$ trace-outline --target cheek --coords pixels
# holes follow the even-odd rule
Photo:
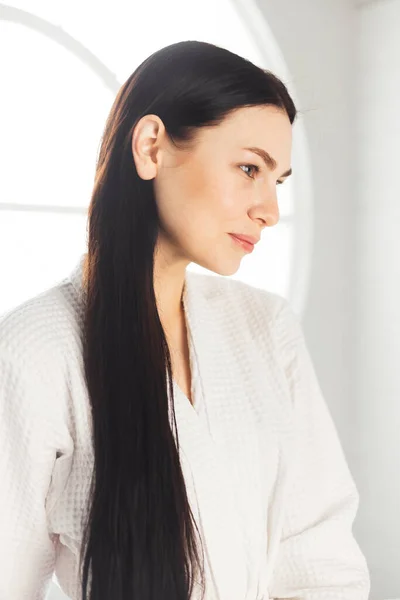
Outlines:
[[[218,172],[214,172],[211,168],[201,168],[197,165],[191,168],[176,171],[174,175],[157,188],[158,205],[161,222],[168,233],[181,242],[195,244],[199,241],[213,240],[223,232],[228,232],[235,228],[243,219],[243,213],[246,209],[246,204],[249,199],[249,190],[246,182],[236,181],[234,175],[228,172],[222,175]]]
[[[240,200],[237,193],[230,186],[217,185],[213,184],[204,189],[201,195],[197,196],[195,204],[193,206],[193,212],[196,216],[196,222],[203,223],[204,229],[208,229],[210,237],[214,234],[218,234],[222,231],[226,230],[229,222],[236,219],[240,212]]]
[[[249,193],[239,187],[232,187],[227,188],[220,191],[218,204],[219,208],[220,216],[224,219],[226,223],[234,223],[235,227],[242,221],[249,199]]]
[[[227,219],[234,218],[236,214],[240,214],[246,194],[245,186],[241,184],[240,177],[236,178],[229,170],[218,177],[216,175],[209,177],[208,184],[204,190],[203,195],[205,201],[212,212],[219,219]]]

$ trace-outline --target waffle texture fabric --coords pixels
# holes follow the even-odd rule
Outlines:
[[[368,600],[370,585],[367,563],[351,530],[360,500],[331,416],[319,386],[298,318],[285,298],[232,279],[187,271],[183,297],[190,349],[193,406],[174,381],[174,402],[179,438],[181,463],[189,500],[201,534],[205,560],[206,600]],[[81,520],[86,507],[93,464],[90,404],[84,377],[81,336],[85,292],[82,283],[83,256],[72,272],[57,284],[4,314],[0,324],[0,600],[44,600],[52,577],[71,600],[81,599],[77,566],[82,537]]]

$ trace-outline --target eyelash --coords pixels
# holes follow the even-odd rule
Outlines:
[[[251,164],[244,164],[239,166],[243,167],[242,166],[253,168],[257,174],[260,170],[260,169],[257,165]],[[277,184],[278,185],[280,185],[284,183],[283,181],[279,181],[278,179]],[[246,175],[252,179],[255,179],[252,176],[245,172]]]

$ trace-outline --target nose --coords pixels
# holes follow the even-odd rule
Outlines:
[[[258,220],[262,223],[263,227],[271,227],[277,225],[280,219],[280,215],[276,192],[271,194],[266,197],[265,196],[262,202],[252,208],[252,217],[254,220]]]

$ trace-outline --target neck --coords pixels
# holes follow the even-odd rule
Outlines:
[[[163,325],[173,327],[181,322],[184,314],[183,305],[183,297],[186,275],[186,268],[189,263],[186,259],[178,258],[176,254],[171,250],[169,251],[160,245],[157,249],[154,265],[154,289],[156,298],[157,306]]]

